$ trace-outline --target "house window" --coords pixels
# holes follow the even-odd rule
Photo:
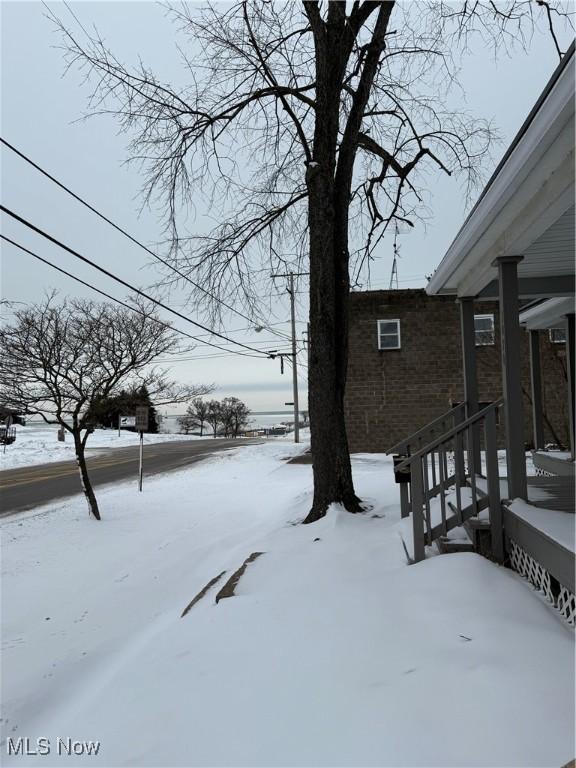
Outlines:
[[[494,315],[491,314],[474,315],[475,339],[475,346],[494,345],[495,341],[495,332]]]
[[[566,344],[566,333],[565,329],[561,328],[550,328],[549,331],[549,338],[551,343],[558,344]]]
[[[400,349],[401,345],[400,340],[400,319],[388,319],[384,320],[378,320],[378,350],[387,350]]]

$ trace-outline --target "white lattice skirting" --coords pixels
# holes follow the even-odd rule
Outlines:
[[[536,476],[545,477],[551,477],[556,476],[552,473],[544,470],[538,467],[535,467],[535,472]]]
[[[576,596],[569,590],[552,577],[549,572],[545,569],[514,541],[510,539],[510,561],[513,569],[529,581],[557,610],[570,626],[576,626]]]

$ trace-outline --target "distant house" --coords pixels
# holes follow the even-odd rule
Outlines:
[[[382,452],[455,405],[464,401],[463,363],[460,310],[454,296],[429,296],[424,289],[354,292],[350,298],[350,336],[348,377],[345,400],[345,409],[350,450],[354,452]],[[561,336],[541,332],[543,411],[544,438],[546,444],[569,445],[569,421],[565,377],[565,346]],[[487,404],[502,396],[500,324],[498,302],[478,302],[474,309],[474,337],[478,374],[479,402]],[[531,427],[531,390],[529,333],[521,338],[522,384],[527,445],[532,446]]]
[[[26,422],[24,417],[16,411],[12,409],[5,406],[0,406],[0,423],[5,425],[8,420],[10,420],[11,424],[25,425]]]
[[[19,415],[16,411],[5,406],[0,406],[0,444],[4,445],[13,443],[16,439],[16,432],[14,424],[25,425],[25,419]]]

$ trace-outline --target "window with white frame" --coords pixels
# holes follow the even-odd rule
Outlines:
[[[551,343],[558,344],[566,344],[566,332],[564,328],[549,328],[549,338]]]
[[[400,319],[385,319],[377,321],[378,333],[378,350],[389,350],[400,349],[401,345],[400,334]]]
[[[474,316],[475,338],[475,346],[494,345],[495,341],[495,331],[494,314],[482,314]]]

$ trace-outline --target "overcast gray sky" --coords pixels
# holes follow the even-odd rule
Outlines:
[[[119,135],[113,119],[99,118],[77,121],[85,113],[88,90],[77,70],[63,77],[64,63],[58,35],[40,2],[1,2],[2,81],[1,122],[4,137],[143,242],[151,245],[161,239],[161,221],[147,209],[139,215],[141,178],[137,166],[126,167],[126,136]],[[4,148],[1,154],[1,179],[4,204],[130,282],[145,288],[160,277],[146,255]],[[496,62],[492,53],[477,46],[465,61],[462,76],[468,110],[479,116],[493,118],[504,140],[485,167],[487,177],[531,108],[559,60],[548,36],[536,33],[528,54],[519,51]],[[136,2],[77,2],[70,5],[86,27],[95,24],[113,51],[128,64],[139,56],[165,80],[178,83],[184,75],[174,43],[176,30],[157,3]],[[280,376],[279,362],[233,356],[182,361],[173,365],[175,379],[218,384],[217,396],[238,395],[254,410],[285,410],[284,403],[292,399],[290,371]],[[432,220],[400,238],[401,258],[399,265],[400,288],[420,287],[441,259],[466,214],[460,189],[451,179],[439,176],[429,199]],[[26,302],[40,299],[47,288],[58,288],[62,295],[91,296],[91,292],[24,254],[2,244],[2,299]],[[5,217],[2,223],[4,233],[61,266],[118,297],[125,298],[124,290]],[[247,322],[230,314],[224,318],[225,327],[235,338],[262,348],[276,349],[284,343],[266,331],[245,330]],[[392,256],[390,243],[384,244],[372,272],[372,287],[388,287]],[[289,307],[285,300],[274,300],[268,321],[276,331],[289,333]],[[300,295],[298,308],[299,334],[306,328],[306,302]],[[63,4],[49,4],[66,23],[75,23]],[[209,226],[200,210],[191,225],[201,232]],[[186,313],[182,295],[174,294],[169,304]],[[192,356],[217,354],[216,350],[198,346]],[[305,369],[302,369],[301,404],[306,407]],[[175,324],[194,333],[183,321]]]

